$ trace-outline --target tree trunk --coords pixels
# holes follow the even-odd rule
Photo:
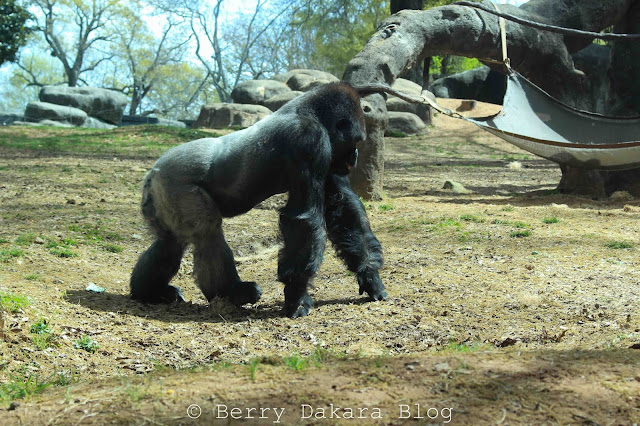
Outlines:
[[[355,84],[374,82],[392,84],[396,79],[422,59],[437,55],[453,55],[497,60],[501,60],[499,20],[496,16],[468,7],[450,5],[422,11],[403,10],[385,20],[360,53],[349,62],[342,79]],[[507,21],[506,28],[509,55],[512,67],[559,100],[578,108],[589,109],[591,103],[584,91],[584,74],[576,70],[570,54],[590,45],[591,40],[572,37],[535,29]],[[636,0],[532,0],[519,7],[500,5],[501,11],[527,19],[553,25],[593,31],[598,31],[620,22],[629,15],[630,6],[638,4]],[[386,125],[386,106],[381,95],[371,95],[364,98],[369,104],[369,111],[365,111],[368,134],[358,167],[351,177],[352,184],[357,193],[365,199],[378,199],[382,197],[382,177],[384,169],[383,136]],[[637,75],[637,55],[633,65]],[[638,42],[630,43],[634,50]],[[570,188],[569,182],[565,182],[565,188]],[[632,22],[638,23],[637,17]]]

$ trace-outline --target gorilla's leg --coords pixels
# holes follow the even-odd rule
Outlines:
[[[178,272],[184,248],[172,234],[165,234],[159,238],[141,255],[131,275],[130,286],[132,298],[146,303],[170,303],[176,301],[185,301],[179,288],[169,285],[171,278]]]
[[[194,243],[194,272],[196,276],[196,282],[209,302],[215,297],[228,297],[231,302],[238,306],[248,303],[256,303],[261,297],[261,288],[254,282],[242,282],[238,276],[232,252],[225,240],[221,227],[219,226],[211,232],[201,235]]]
[[[383,262],[381,245],[372,232],[364,208],[357,195],[352,191],[347,177],[333,174],[327,178],[325,189],[325,216],[329,238],[336,250],[337,254],[345,263],[349,270],[357,274],[360,294],[366,292],[371,300],[384,300],[387,296],[384,285],[380,279],[378,271]]]

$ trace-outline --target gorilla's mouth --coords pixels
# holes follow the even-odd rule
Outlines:
[[[346,166],[348,170],[356,166],[357,163],[358,153],[357,147],[348,157],[346,160]]]

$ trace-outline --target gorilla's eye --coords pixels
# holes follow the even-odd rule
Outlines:
[[[336,124],[336,128],[341,131],[344,131],[349,129],[350,127],[350,121],[346,119],[340,119],[342,120],[338,120]]]

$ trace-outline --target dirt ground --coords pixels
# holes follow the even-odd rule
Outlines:
[[[438,116],[429,134],[386,140],[385,201],[365,203],[372,227],[384,247],[385,265],[380,273],[390,296],[386,302],[368,303],[357,292],[357,281],[328,249],[312,293],[316,306],[309,317],[293,320],[281,317],[282,285],[277,282],[278,211],[285,197],[272,197],[246,215],[225,221],[225,231],[243,279],[260,283],[264,297],[256,304],[237,309],[218,299],[209,305],[193,283],[191,255],[186,257],[173,283],[181,287],[189,303],[169,306],[142,305],[128,299],[128,277],[138,255],[151,243],[139,213],[140,181],[153,162],[152,158],[59,155],[0,148],[0,294],[27,296],[25,304],[12,311],[5,306],[4,340],[0,342],[0,381],[4,394],[0,424],[181,424],[250,422],[254,424],[400,424],[412,422],[424,424],[640,424],[640,351],[629,348],[640,341],[639,202],[622,193],[602,201],[555,193],[561,175],[557,166],[507,144],[465,122]],[[36,344],[32,328],[43,317],[51,331],[49,344]],[[7,396],[12,387],[35,389],[38,383],[52,383],[42,392],[22,398]],[[76,347],[83,336],[97,343],[95,353]],[[448,179],[464,185],[468,193],[442,188]],[[85,291],[90,283],[107,289],[103,294]],[[473,114],[487,113],[493,106],[479,105]]]

